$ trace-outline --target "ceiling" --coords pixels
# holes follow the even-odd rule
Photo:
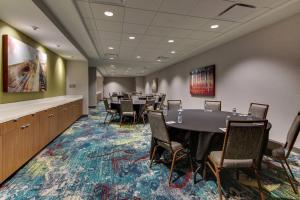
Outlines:
[[[55,52],[67,59],[83,60],[88,58],[89,66],[97,66],[104,76],[144,76],[220,45],[273,23],[293,15],[300,11],[300,0],[62,0],[22,0],[21,4],[19,0],[0,0],[0,18],[36,40]],[[249,4],[256,7],[252,8],[232,5],[237,3]],[[109,17],[104,15],[105,11],[113,12],[113,16]],[[31,25],[40,27],[38,31],[32,31]],[[229,11],[220,16],[218,14],[233,6]],[[211,25],[219,25],[217,29],[212,29]],[[129,36],[134,36],[135,40],[130,40]],[[175,42],[169,43],[169,39]]]
[[[260,16],[269,14],[271,11],[295,1],[285,0],[186,0],[86,0],[74,0],[95,46],[103,60],[100,69],[104,76],[138,76],[145,75],[158,70],[171,64],[177,62],[190,56],[196,51],[209,44],[211,44],[218,39],[230,34],[234,30],[239,30],[244,25],[256,19]],[[252,4],[256,8],[251,8],[240,6],[235,6],[223,15],[219,16],[220,13],[236,3]],[[113,16],[109,17],[104,14],[105,11],[113,12]],[[218,25],[218,28],[212,29],[211,25]],[[134,40],[129,39],[130,36],[135,36]],[[168,40],[175,40],[170,44]]]
[[[22,2],[19,0],[0,0],[0,19],[24,33],[45,46],[49,49],[58,54],[66,59],[71,60],[85,60],[84,56],[80,53],[77,49],[46,16],[44,14],[39,8],[35,6],[31,0],[22,0]],[[38,27],[38,30],[33,30],[32,26]]]

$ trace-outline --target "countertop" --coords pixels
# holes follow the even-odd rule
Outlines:
[[[82,99],[83,99],[83,96],[79,95],[68,95],[66,96],[62,96],[47,98],[32,100],[18,102],[12,103],[0,104],[0,123],[3,123],[8,121],[17,119],[24,116],[32,114],[55,107],[72,102]]]

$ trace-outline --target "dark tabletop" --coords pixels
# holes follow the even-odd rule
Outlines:
[[[133,103],[133,105],[142,105],[146,104],[146,100],[134,100]],[[118,102],[111,102],[111,104],[115,104],[120,105],[120,101],[116,101]]]
[[[170,110],[165,118],[166,122],[170,121],[174,121],[177,123],[171,124],[167,124],[167,126],[178,129],[187,130],[195,132],[200,132],[221,133],[225,133],[219,128],[225,128],[226,126],[226,117],[230,115],[230,120],[247,120],[248,116],[242,116],[238,114],[234,116],[231,112],[223,112],[225,111],[217,112],[210,112],[198,109],[187,109],[182,111],[183,121],[180,125],[177,122],[178,111],[176,110]],[[269,123],[268,128],[272,127]]]

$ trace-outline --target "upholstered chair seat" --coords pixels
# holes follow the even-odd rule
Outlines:
[[[174,151],[181,149],[185,148],[183,146],[183,145],[175,141],[171,141],[171,147]],[[158,141],[157,144],[158,145],[164,148],[164,149],[168,149],[170,151],[171,149],[170,150],[170,146],[169,144],[164,142]]]
[[[223,167],[228,168],[248,168],[252,167],[253,161],[252,159],[224,159],[223,163]],[[221,164],[222,156],[222,151],[212,151],[209,156],[209,160],[210,159],[218,166],[222,165]]]
[[[284,159],[285,157],[285,149],[282,147],[272,150],[272,157],[276,159]]]
[[[132,116],[136,115],[136,111],[132,111],[134,112],[122,112],[122,115],[125,116]]]

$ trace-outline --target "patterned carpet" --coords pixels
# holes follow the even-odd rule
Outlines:
[[[167,183],[169,168],[163,164],[155,164],[149,170],[149,151],[151,134],[149,125],[124,126],[120,128],[118,124],[107,126],[102,124],[105,114],[103,106],[99,105],[96,109],[91,109],[89,117],[83,117],[75,123],[67,130],[1,186],[0,191],[0,199],[100,199],[127,200],[150,199],[166,200],[185,199],[217,199],[218,197],[215,180],[212,175],[206,183],[198,176],[200,180],[197,184],[193,184],[192,173],[178,170],[174,175],[174,182],[170,188]],[[266,159],[262,173],[263,183],[267,199],[300,199],[300,196],[295,195],[287,181],[282,170],[276,162]],[[234,177],[232,171],[225,171],[222,177],[224,190],[230,193],[230,199],[258,199],[258,192],[255,180],[249,178],[245,175],[241,175],[239,182]],[[299,181],[300,179],[300,155],[292,154],[290,158],[291,167]]]

